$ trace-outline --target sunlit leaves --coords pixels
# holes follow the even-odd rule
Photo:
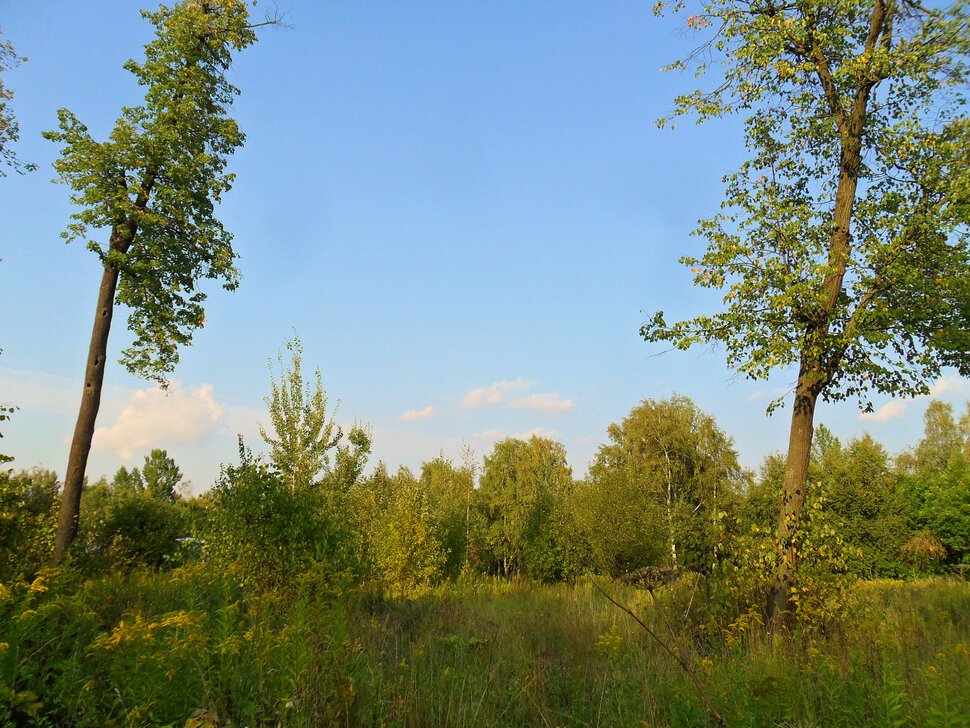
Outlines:
[[[156,38],[146,46],[144,63],[129,60],[125,65],[146,89],[144,104],[125,108],[106,141],[96,142],[83,124],[66,108],[59,111],[59,129],[44,136],[62,145],[61,158],[54,164],[61,181],[73,188],[72,200],[79,208],[63,236],[68,240],[87,237],[93,230],[110,230],[109,244],[94,236],[87,244],[100,256],[104,265],[116,267],[120,273],[116,300],[130,309],[128,324],[136,338],[121,360],[130,371],[162,381],[178,361],[178,348],[191,342],[192,332],[203,325],[205,294],[198,289],[199,279],[219,279],[228,290],[239,285],[231,236],[215,216],[215,206],[232,184],[233,175],[225,171],[229,156],[245,140],[235,121],[226,115],[238,90],[225,78],[235,52],[256,41],[243,0],[212,0],[204,3],[188,1],[142,15],[156,27]]]
[[[687,93],[677,99],[674,116],[690,114],[702,120],[731,113],[743,113],[748,160],[727,177],[722,212],[700,222],[695,233],[709,242],[703,255],[684,257],[697,285],[724,291],[722,311],[669,324],[660,312],[640,329],[647,341],[668,341],[679,349],[706,342],[724,346],[729,366],[756,380],[799,361],[815,373],[812,385],[823,398],[862,397],[870,391],[903,394],[920,394],[945,365],[970,372],[970,255],[967,244],[970,135],[962,108],[970,37],[964,4],[941,10],[910,3],[849,0],[781,4],[719,0],[705,3],[702,16],[712,22],[708,40],[683,63],[715,76],[712,90]],[[850,211],[845,231],[834,229],[838,204]]]

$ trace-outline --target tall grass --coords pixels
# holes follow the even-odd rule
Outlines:
[[[433,590],[413,598],[389,598],[374,590],[338,595],[309,578],[289,592],[255,595],[242,589],[232,575],[194,566],[167,573],[138,572],[81,582],[68,574],[52,574],[33,588],[6,595],[0,607],[0,723],[26,725],[371,726],[704,726],[710,717],[683,670],[634,624],[586,583],[547,586],[482,580]],[[709,634],[681,616],[683,603],[672,590],[652,595],[612,584],[611,593],[642,615],[695,668],[729,726],[970,726],[970,584],[937,580],[918,582],[869,582],[858,585],[849,619],[824,633],[771,640],[752,624],[737,623],[729,634]]]

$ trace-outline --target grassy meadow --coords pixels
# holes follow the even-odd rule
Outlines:
[[[287,592],[247,592],[230,573],[194,564],[165,573],[135,570],[82,581],[66,572],[47,572],[28,588],[4,593],[0,614],[0,721],[8,725],[165,726],[703,726],[713,722],[686,674],[635,622],[608,602],[587,579],[556,585],[476,578],[402,598],[360,588],[344,593],[309,573]],[[970,583],[940,579],[860,582],[852,591],[846,619],[819,632],[771,639],[754,620],[742,619],[713,635],[704,616],[704,593],[688,578],[652,593],[604,581],[603,587],[642,617],[693,669],[728,726],[970,726]]]

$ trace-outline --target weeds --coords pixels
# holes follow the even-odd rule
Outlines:
[[[0,724],[31,725],[317,726],[704,726],[715,722],[685,671],[632,620],[626,620],[584,580],[568,586],[482,580],[433,589],[411,600],[364,592],[324,598],[311,583],[287,594],[247,592],[231,574],[196,565],[164,573],[137,571],[85,581],[62,571],[44,573],[40,582],[5,590],[0,610]],[[673,584],[656,592],[671,616],[677,650],[703,684],[727,726],[968,726],[970,705],[970,584],[928,579],[920,582],[864,582],[855,587],[847,617],[821,635],[816,630],[782,640],[765,636],[755,622],[735,625],[727,636],[680,634]],[[668,624],[645,593],[614,583],[609,590],[651,628],[666,635]]]

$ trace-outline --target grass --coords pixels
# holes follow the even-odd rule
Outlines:
[[[196,566],[163,573],[137,572],[78,583],[68,575],[53,575],[30,590],[8,594],[0,608],[0,723],[30,725],[315,726],[704,726],[710,719],[684,671],[632,622],[584,581],[571,585],[542,585],[481,580],[447,586],[407,600],[370,592],[334,596],[306,582],[289,594],[249,595],[230,576]],[[775,641],[739,624],[730,635],[712,634],[680,620],[674,593],[659,595],[670,624],[646,593],[610,584],[609,590],[668,638],[709,689],[716,706],[730,726],[970,726],[970,583],[929,579],[917,582],[866,582],[856,587],[850,619],[822,634]]]

